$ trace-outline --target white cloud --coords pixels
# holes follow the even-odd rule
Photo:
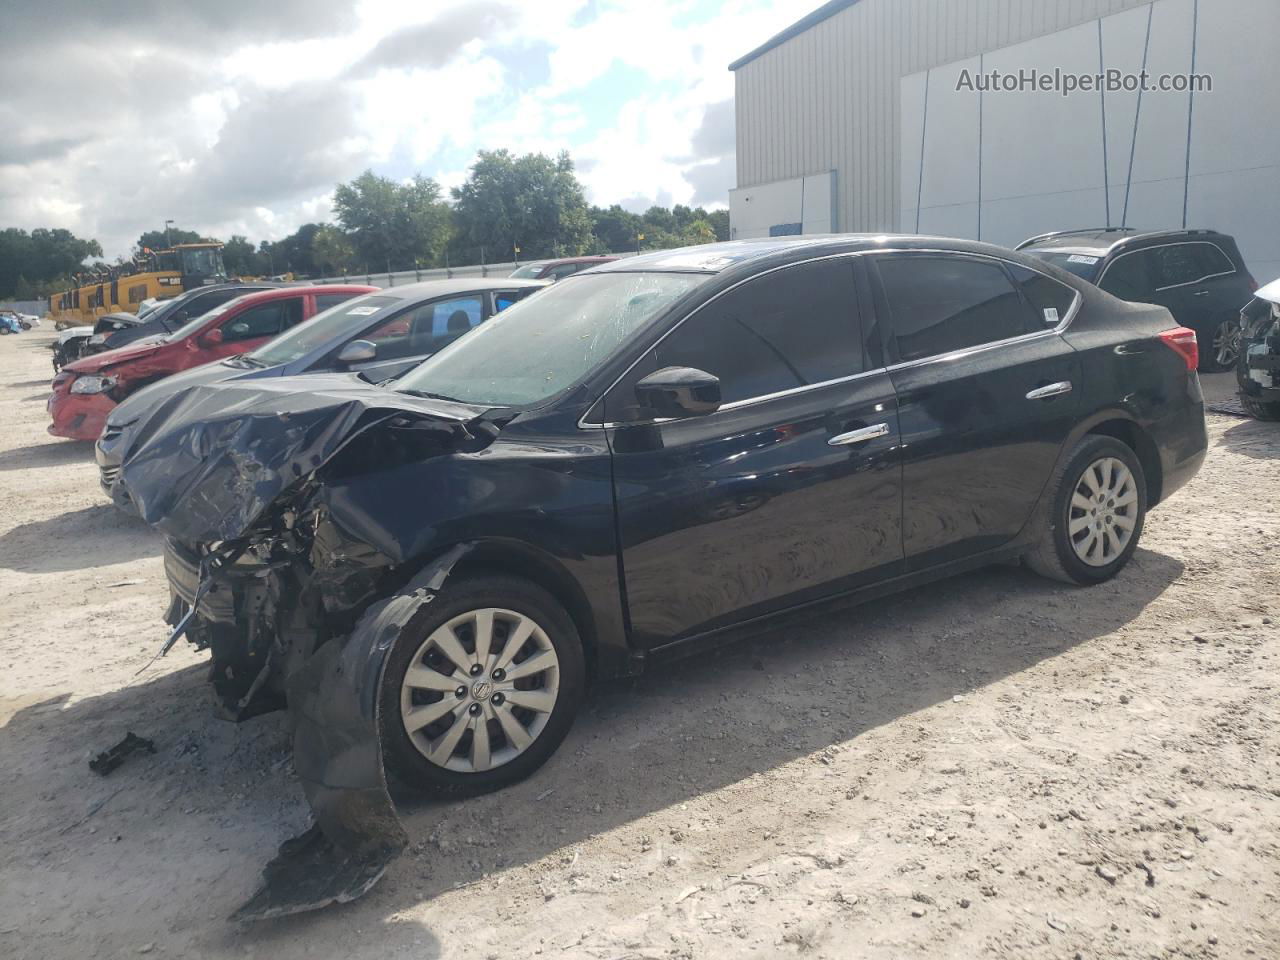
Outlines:
[[[281,0],[287,6],[233,1],[214,19],[152,0],[123,0],[107,22],[92,16],[63,30],[50,29],[37,59],[0,37],[0,50],[12,58],[5,101],[0,104],[0,226],[63,226],[100,240],[110,256],[125,253],[137,234],[170,218],[210,235],[277,239],[306,221],[329,218],[333,185],[369,166],[403,175],[415,171],[436,177],[447,187],[459,184],[475,150],[506,147],[516,152],[570,150],[593,203],[715,202],[732,182],[731,61],[811,10],[815,0],[594,0],[442,0],[428,4],[389,0]],[[600,86],[618,64],[644,84],[611,105]],[[94,43],[105,29],[128,36],[134,55],[103,58]],[[542,83],[515,88],[516,69],[546,77]],[[52,16],[32,6],[25,19]],[[70,0],[46,0],[51,9]]]

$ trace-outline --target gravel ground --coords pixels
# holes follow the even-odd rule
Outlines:
[[[559,754],[527,783],[475,801],[433,805],[399,798],[414,847],[359,904],[242,929],[224,919],[252,890],[274,846],[306,824],[306,806],[291,773],[286,725],[278,714],[234,726],[210,718],[202,658],[182,647],[140,674],[162,640],[166,592],[156,536],[103,501],[88,446],[47,437],[48,332],[0,340],[0,595],[0,956],[15,958],[162,956],[589,958],[748,957],[1280,957],[1280,888],[1280,425],[1211,414],[1211,454],[1198,479],[1153,513],[1135,560],[1115,582],[1074,591],[1005,566],[853,610],[829,611],[632,683],[598,687]],[[155,741],[157,754],[136,756],[105,780],[90,772],[85,760],[131,731]],[[1217,377],[1208,392],[1229,395],[1229,378]]]

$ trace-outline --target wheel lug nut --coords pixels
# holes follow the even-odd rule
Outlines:
[[[505,696],[501,693],[494,693],[491,699],[492,703],[496,706],[501,706],[505,701]]]
[[[482,672],[483,668],[480,664],[473,664],[470,669],[470,676],[478,676]]]
[[[503,669],[499,668],[493,672],[492,677],[494,681],[499,682],[503,681],[506,675]]]
[[[460,686],[456,688],[455,693],[456,697],[460,699],[466,696],[467,690],[466,686]]]
[[[473,716],[478,716],[481,712],[481,706],[477,703],[473,703],[469,708],[469,714]]]

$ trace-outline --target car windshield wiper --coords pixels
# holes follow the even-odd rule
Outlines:
[[[419,397],[457,403],[464,403],[466,402],[447,395],[425,391],[415,390],[401,390],[400,392]]]
[[[267,364],[248,354],[243,354],[226,358],[223,362],[228,365],[245,368],[265,368]]]

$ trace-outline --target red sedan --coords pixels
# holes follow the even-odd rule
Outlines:
[[[64,367],[52,382],[53,392],[47,404],[53,421],[48,430],[52,435],[79,440],[96,440],[112,408],[139,388],[183,370],[252,350],[292,326],[353,297],[376,291],[375,287],[360,285],[328,285],[267,290],[244,295],[192,320],[168,336],[136,342],[122,348],[87,357]]]

